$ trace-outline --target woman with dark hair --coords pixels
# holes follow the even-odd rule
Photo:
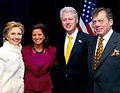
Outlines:
[[[24,79],[25,85],[25,91],[23,92],[28,93],[52,93],[52,91],[53,85],[51,81],[50,72],[52,67],[55,62],[56,56],[56,48],[52,46],[50,46],[48,42],[49,38],[48,40],[47,30],[45,25],[40,23],[40,24],[33,25],[31,30],[32,40],[33,41],[31,46],[27,46],[23,47],[22,51],[24,63],[25,63],[26,72],[25,73],[25,81]]]

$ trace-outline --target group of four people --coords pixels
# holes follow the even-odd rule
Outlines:
[[[119,52],[120,48],[120,34],[116,32],[112,29],[113,21],[113,16],[110,10],[107,8],[102,7],[94,9],[92,12],[92,19],[94,31],[96,32],[97,36],[91,36],[82,32],[77,28],[78,20],[78,15],[76,11],[73,7],[63,7],[60,12],[60,17],[62,25],[65,30],[63,34],[59,33],[57,37],[57,43],[55,48],[49,44],[49,38],[47,34],[47,30],[45,25],[40,23],[32,26],[31,30],[31,38],[32,42],[31,45],[22,48],[20,43],[22,39],[24,32],[24,27],[21,23],[12,21],[7,23],[3,32],[3,38],[4,42],[2,47],[0,49],[0,92],[3,93],[5,92],[10,93],[52,93],[52,87],[56,89],[53,92],[58,93],[120,93],[120,56]],[[55,87],[52,83],[50,71],[55,64],[57,72],[55,79]],[[102,41],[98,42],[100,38],[100,41],[102,37]]]

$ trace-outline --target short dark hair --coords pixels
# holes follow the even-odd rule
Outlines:
[[[108,19],[113,19],[113,15],[110,9],[109,8],[101,7],[99,8],[95,8],[91,13],[92,17],[95,16],[97,16],[99,12],[104,11],[106,12],[106,15]]]

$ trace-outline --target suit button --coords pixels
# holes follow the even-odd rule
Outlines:
[[[65,74],[65,78],[66,77],[69,75]]]

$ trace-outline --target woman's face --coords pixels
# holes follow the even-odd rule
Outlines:
[[[20,44],[20,43],[22,39],[22,32],[20,28],[16,27],[15,27],[11,29],[10,29],[7,36],[6,37],[9,43],[16,45]]]
[[[43,45],[43,41],[44,41],[45,37],[42,31],[42,29],[34,29],[32,32],[32,39],[34,43],[34,44],[38,45],[42,45],[41,44]]]

